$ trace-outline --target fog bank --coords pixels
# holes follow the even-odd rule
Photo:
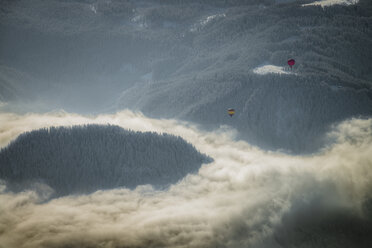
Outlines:
[[[180,247],[360,247],[369,247],[372,243],[371,234],[372,144],[372,119],[354,119],[338,124],[328,136],[331,146],[318,153],[310,156],[294,156],[260,150],[244,142],[233,141],[234,132],[225,126],[216,132],[203,132],[191,125],[170,120],[157,120],[148,118],[138,113],[125,111],[112,115],[84,116],[66,113],[34,114],[22,115],[0,114],[2,127],[0,139],[3,147],[20,133],[28,130],[47,126],[84,124],[88,123],[113,124],[137,131],[147,131],[166,132],[181,136],[191,143],[200,151],[212,157],[215,161],[202,167],[197,175],[189,175],[166,191],[156,191],[145,185],[134,190],[120,189],[99,191],[89,195],[64,197],[45,202],[42,194],[31,191],[15,194],[7,193],[3,185],[0,197],[0,247]]]

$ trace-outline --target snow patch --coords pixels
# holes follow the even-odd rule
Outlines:
[[[253,72],[257,74],[263,75],[271,73],[282,74],[294,74],[290,71],[286,71],[286,68],[284,67],[272,65],[262,65],[264,66],[255,67],[257,68],[253,69]]]
[[[200,23],[203,27],[204,26],[211,22],[212,20],[216,19],[227,16],[224,14],[215,14],[217,15],[213,15],[209,16],[201,21]]]
[[[144,15],[138,15],[134,16],[131,20],[131,23],[136,25],[137,27],[142,28],[147,28],[148,26],[145,20]]]
[[[217,14],[208,16],[202,19],[196,24],[193,25],[190,29],[191,32],[194,32],[199,30],[204,27],[212,21],[215,20],[226,17],[226,14],[222,13],[223,14]]]
[[[316,1],[312,3],[306,4],[301,5],[304,6],[312,6],[319,5],[323,7],[328,6],[337,5],[335,4],[344,5],[349,5],[356,4],[360,1],[358,0],[322,0],[320,1]]]
[[[88,7],[90,7],[90,10],[96,14],[97,14],[97,9],[95,5],[92,4]]]

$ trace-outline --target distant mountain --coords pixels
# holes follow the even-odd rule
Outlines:
[[[125,1],[36,0],[31,2],[26,0],[4,1],[0,9],[0,62],[15,71],[25,73],[36,79],[30,84],[39,86],[26,88],[27,93],[13,101],[21,102],[30,96],[37,96],[38,101],[44,103],[33,106],[37,111],[43,106],[50,109],[61,108],[72,112],[97,113],[120,110],[124,108],[139,110],[152,117],[176,118],[195,122],[208,129],[227,124],[239,131],[239,137],[266,149],[282,149],[290,152],[303,153],[313,152],[324,144],[323,135],[332,124],[348,118],[372,115],[372,1],[360,0],[355,4],[345,5],[352,1],[341,1],[345,4],[327,6],[305,5],[315,1],[257,0],[192,0],[188,1],[168,0]],[[286,63],[291,57],[297,61],[291,72]],[[229,107],[237,110],[233,118],[228,117],[226,111]],[[0,82],[0,88],[9,88],[9,82]],[[31,108],[30,99],[24,107]],[[271,72],[266,68],[279,68]],[[13,90],[1,95],[13,94]]]
[[[156,187],[164,187],[176,182],[188,174],[197,172],[202,163],[210,163],[210,158],[201,154],[192,146],[179,137],[166,134],[144,133],[129,131],[116,126],[86,125],[88,126],[60,127],[55,127],[24,133],[8,146],[0,151],[0,178],[6,181],[10,190],[18,191],[30,187],[36,183],[45,183],[55,190],[55,195],[60,196],[75,193],[88,193],[96,190],[120,187],[134,188],[139,185],[150,184]]]
[[[303,2],[298,2],[264,6],[260,5],[233,7],[216,10],[200,19],[171,50],[174,55],[153,67],[153,80],[146,84],[139,84],[123,92],[120,101],[119,108],[129,106],[136,108],[153,117],[179,118],[196,122],[207,128],[216,128],[225,123],[239,130],[239,137],[267,149],[281,149],[297,153],[306,153],[315,151],[324,144],[323,135],[331,125],[348,118],[372,115],[372,22],[371,1],[361,1],[355,5],[335,5],[323,8],[319,6],[302,6]],[[266,65],[270,68],[282,68],[282,74],[275,71],[257,74],[257,69]],[[293,57],[297,63],[291,71],[286,61]],[[227,114],[227,108],[234,108],[237,112],[232,119]]]

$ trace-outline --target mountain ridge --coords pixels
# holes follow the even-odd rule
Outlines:
[[[310,6],[301,6],[312,1],[300,1],[283,3],[252,1],[193,1],[187,6],[180,1],[151,1],[145,2],[119,1],[103,2],[81,1],[51,1],[47,3],[37,1],[29,8],[25,8],[26,3],[21,0],[7,6],[1,16],[1,32],[5,34],[0,40],[1,63],[36,78],[29,84],[38,86],[15,98],[17,102],[25,101],[27,109],[32,108],[27,95],[39,96],[40,103],[33,108],[38,109],[42,104],[50,110],[62,108],[70,112],[89,113],[115,112],[126,108],[138,111],[155,118],[172,118],[195,122],[205,128],[215,128],[227,124],[238,130],[242,139],[266,149],[275,150],[282,149],[296,153],[315,153],[321,144],[322,136],[331,125],[348,118],[372,116],[372,63],[372,2],[363,0],[354,5]],[[254,69],[264,64],[289,70],[286,63],[290,57],[297,61],[290,75],[269,74],[258,75]],[[80,14],[66,22],[68,8],[75,8]],[[231,107],[238,111],[232,120],[227,118],[226,110]],[[8,101],[8,105],[2,108],[11,109],[15,101]],[[58,16],[50,15],[57,12]]]

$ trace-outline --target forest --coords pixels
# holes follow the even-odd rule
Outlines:
[[[211,162],[210,158],[196,151],[194,147],[179,137],[167,134],[159,134],[148,132],[142,133],[123,129],[117,126],[109,125],[82,125],[84,126],[60,127],[51,127],[33,131],[22,134],[8,146],[0,150],[0,178],[6,181],[9,190],[20,191],[37,183],[42,183],[47,185],[55,191],[55,196],[59,196],[76,193],[89,193],[99,189],[107,189],[120,187],[133,188],[139,185],[149,184],[158,188],[164,188],[171,184],[176,182],[184,177],[189,173],[196,173],[202,164]]]

